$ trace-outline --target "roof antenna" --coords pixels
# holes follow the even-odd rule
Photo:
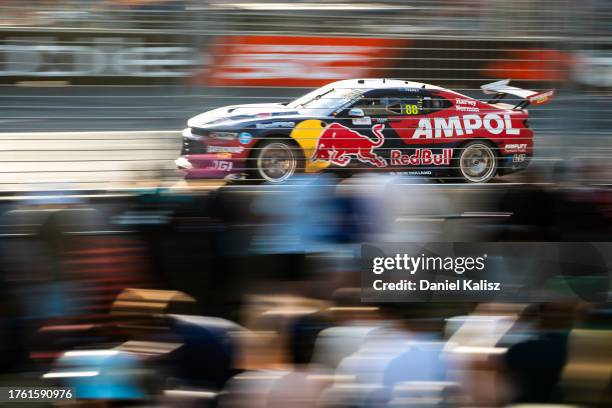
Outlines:
[[[426,84],[423,84],[421,88],[422,89],[424,89],[426,86]]]
[[[383,78],[383,83],[386,83],[386,78]]]

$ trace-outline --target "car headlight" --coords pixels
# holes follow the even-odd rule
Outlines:
[[[226,140],[233,140],[237,138],[238,138],[238,133],[230,132],[211,132],[208,136],[212,138]]]

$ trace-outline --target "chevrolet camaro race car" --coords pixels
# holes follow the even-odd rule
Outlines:
[[[473,182],[487,182],[497,175],[503,175],[527,167],[533,153],[533,132],[529,127],[526,105],[550,102],[555,91],[536,92],[509,86],[509,79],[481,86],[484,93],[493,95],[489,101],[484,102],[441,87],[409,81],[381,79],[355,79],[335,82],[313,91],[289,103],[236,105],[214,109],[191,118],[183,132],[182,152],[175,164],[187,178],[247,178],[275,183],[282,182],[298,172],[314,173],[326,170],[356,171],[361,170],[379,170]],[[518,103],[509,104],[500,102],[508,94]]]

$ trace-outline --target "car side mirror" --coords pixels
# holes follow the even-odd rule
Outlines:
[[[362,109],[358,108],[351,108],[348,113],[349,116],[352,117],[364,117],[365,115]]]

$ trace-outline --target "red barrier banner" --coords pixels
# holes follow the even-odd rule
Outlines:
[[[192,84],[216,86],[273,86],[316,87],[333,81],[350,78],[380,77],[386,70],[394,65],[394,61],[412,41],[401,39],[344,37],[264,36],[225,36],[216,39],[211,49],[212,62],[207,70],[196,73],[192,78]]]

